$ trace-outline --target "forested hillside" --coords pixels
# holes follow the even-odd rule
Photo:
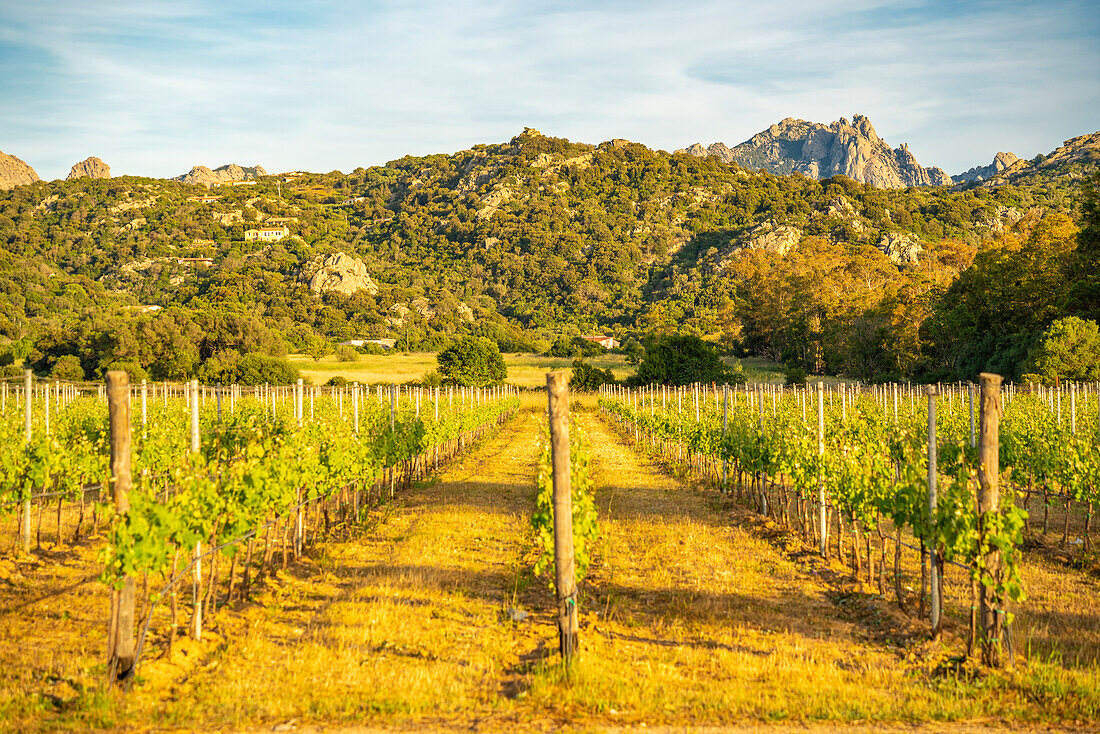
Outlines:
[[[966,375],[995,363],[1013,375],[1042,328],[1070,312],[1096,319],[1096,304],[1070,295],[1088,271],[1077,248],[1081,180],[1097,167],[1094,158],[1073,157],[1073,177],[1043,176],[1041,182],[953,188],[878,189],[841,176],[822,181],[750,171],[710,158],[656,151],[623,140],[585,146],[527,130],[510,142],[444,155],[403,158],[385,165],[343,173],[262,175],[254,184],[208,188],[175,181],[126,177],[32,183],[0,193],[0,335],[8,362],[26,357],[45,374],[66,354],[77,355],[88,378],[110,364],[124,364],[158,378],[181,378],[205,368],[209,377],[245,353],[324,352],[325,345],[351,338],[397,337],[411,348],[440,348],[461,332],[491,336],[506,350],[543,351],[557,336],[602,330],[625,336],[687,330],[719,343],[732,354],[759,354],[819,371],[861,378]],[[360,259],[378,289],[341,290],[317,286],[321,258],[339,251]],[[246,231],[277,224],[291,233],[278,242],[246,241]]]

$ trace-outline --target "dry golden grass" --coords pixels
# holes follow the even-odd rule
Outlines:
[[[298,367],[303,378],[315,384],[322,384],[335,376],[364,383],[403,383],[419,380],[437,367],[436,353],[392,353],[379,355],[358,355],[356,362],[341,362],[332,355],[317,361],[303,355],[292,355],[289,360]],[[505,354],[504,358],[508,371],[507,383],[521,387],[536,388],[545,387],[545,373],[550,370],[569,369],[572,359],[529,354]],[[586,360],[603,369],[611,369],[619,380],[633,372],[633,367],[627,364],[623,355],[608,354]]]

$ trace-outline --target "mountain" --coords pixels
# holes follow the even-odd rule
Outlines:
[[[722,143],[715,143],[705,149],[698,142],[684,151],[697,156],[710,156],[751,169],[763,169],[776,174],[800,173],[819,180],[840,174],[880,188],[905,188],[910,186],[949,185],[953,181],[941,168],[920,166],[905,144],[893,149],[879,137],[869,119],[857,113],[850,123],[844,118],[827,125],[787,117],[732,149]]]
[[[1052,186],[1060,190],[1072,190],[1081,179],[1100,170],[1100,131],[1067,140],[1058,148],[1046,155],[1039,155],[1030,160],[1019,159],[1011,154],[998,154],[991,166],[969,171],[956,177],[956,181],[973,182],[984,188],[994,188],[1005,185]],[[997,168],[999,160],[1007,164],[989,175],[971,179],[965,178],[973,171]],[[1011,162],[1001,158],[1010,155]]]
[[[972,181],[980,181],[990,179],[996,176],[1020,160],[1016,155],[1010,152],[998,152],[990,165],[982,166],[977,166],[953,177],[954,183],[960,183]]]
[[[16,186],[38,182],[40,178],[33,168],[16,156],[5,154],[0,150],[0,191],[11,189]]]
[[[199,184],[208,186],[221,183],[251,180],[268,174],[261,166],[243,167],[236,164],[227,164],[212,170],[205,166],[195,166],[186,174],[179,176],[174,179],[189,184]]]
[[[74,164],[66,180],[71,180],[84,177],[91,178],[111,178],[110,167],[103,161],[99,158],[94,156],[88,158],[81,162]]]
[[[620,338],[682,328],[723,342],[727,348],[785,362],[790,358],[866,376],[882,369],[911,370],[916,346],[925,294],[950,284],[978,251],[1017,241],[1044,220],[1065,216],[1080,186],[1046,185],[880,188],[841,176],[819,181],[803,175],[776,175],[727,164],[717,157],[674,154],[618,139],[590,146],[527,130],[510,140],[452,153],[412,156],[353,171],[262,176],[247,186],[226,186],[210,198],[201,184],[129,176],[52,181],[0,193],[0,370],[6,349],[32,354],[35,368],[47,373],[60,354],[80,354],[88,377],[115,363],[137,361],[153,379],[180,379],[206,363],[258,351],[300,350],[317,341],[399,337],[415,349],[439,349],[461,333],[494,339],[504,350],[543,351],[560,336],[607,331]],[[246,239],[248,230],[284,224],[290,235],[274,243]],[[888,333],[889,344],[860,341]]]

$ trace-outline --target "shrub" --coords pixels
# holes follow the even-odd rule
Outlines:
[[[786,368],[785,373],[785,384],[788,386],[805,386],[807,382],[807,375],[805,369],[796,365],[791,365]]]
[[[231,363],[221,364],[209,359],[201,371],[203,380],[209,383],[250,385],[272,384],[281,385],[295,383],[299,376],[298,370],[284,358],[252,353],[243,356]]]
[[[588,357],[601,355],[607,353],[606,349],[597,343],[578,336],[571,339],[560,337],[555,341],[546,356],[559,357]]]
[[[572,390],[584,392],[593,392],[598,390],[601,386],[615,382],[614,375],[610,369],[601,369],[585,362],[578,356],[572,363],[572,373],[569,384]]]
[[[148,373],[137,361],[116,361],[101,366],[100,370],[105,377],[108,370],[121,370],[127,372],[131,384],[138,383],[142,380],[148,379]],[[75,379],[72,381],[80,381],[84,379],[84,373],[81,369],[81,377]]]
[[[438,369],[434,369],[424,374],[417,384],[423,387],[433,388],[442,386],[443,379]]]

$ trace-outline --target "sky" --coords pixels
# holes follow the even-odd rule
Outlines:
[[[259,164],[270,172],[352,170],[412,154],[451,153],[482,143],[505,142],[526,127],[589,144],[621,137],[669,151],[697,142],[737,144],[787,116],[825,123],[865,113],[888,144],[907,143],[919,162],[957,173],[1007,150],[1026,158],[1051,151],[1070,137],[1100,130],[1100,0],[995,1],[771,0],[713,2],[628,0],[495,0],[316,2],[204,0],[0,0],[0,149],[28,161],[44,179],[64,178],[72,164],[94,154],[107,161],[114,175],[176,176],[196,165]]]

